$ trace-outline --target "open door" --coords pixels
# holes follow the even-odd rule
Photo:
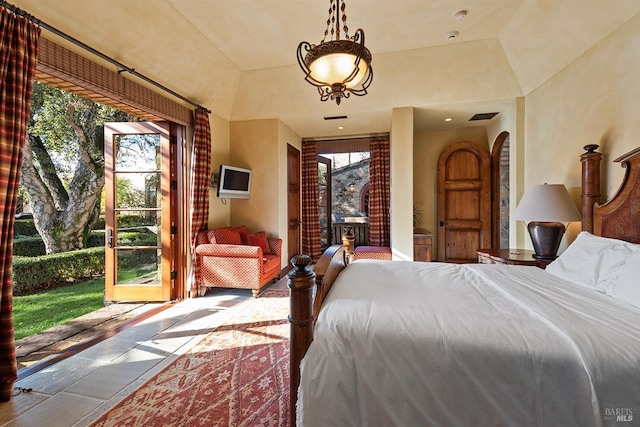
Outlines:
[[[301,253],[301,197],[301,174],[300,151],[289,144],[287,145],[288,189],[287,203],[288,217],[288,260]]]
[[[332,195],[331,191],[332,175],[332,163],[331,159],[319,155],[317,158],[318,164],[318,201],[320,226],[321,248],[323,251],[331,245],[333,240],[332,231],[332,222],[331,213]]]
[[[105,207],[106,211],[105,266],[105,301],[168,301],[174,299],[174,234],[172,209],[177,183],[172,178],[175,174],[175,153],[171,146],[170,123],[153,123],[135,122],[131,123],[108,123],[104,125],[105,143]]]

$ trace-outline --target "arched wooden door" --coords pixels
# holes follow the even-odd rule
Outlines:
[[[491,165],[488,149],[474,142],[462,141],[451,145],[444,150],[439,159],[438,166],[438,261],[461,263],[477,262],[477,249],[491,247]]]
[[[491,153],[492,193],[492,248],[509,248],[509,231],[510,193],[509,187],[510,183],[510,138],[509,133],[505,131],[499,134],[493,145]]]

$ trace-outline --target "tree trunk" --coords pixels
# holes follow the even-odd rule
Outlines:
[[[100,197],[104,183],[104,166],[103,151],[99,148],[95,122],[90,121],[82,126],[74,121],[75,106],[70,102],[67,109],[66,121],[75,133],[78,141],[77,157],[78,162],[67,191],[56,172],[53,160],[39,137],[30,135],[25,144],[22,167],[21,183],[29,197],[34,218],[34,224],[44,242],[47,254],[76,250],[84,247],[89,229],[96,219],[96,206],[99,207]]]

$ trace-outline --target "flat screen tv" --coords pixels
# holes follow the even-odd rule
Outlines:
[[[217,195],[220,198],[231,198],[248,199],[250,194],[252,175],[252,170],[226,165],[220,165],[219,181]]]

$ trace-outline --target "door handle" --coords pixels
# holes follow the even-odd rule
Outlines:
[[[108,229],[107,232],[107,244],[108,248],[113,248],[113,231],[112,229]]]

